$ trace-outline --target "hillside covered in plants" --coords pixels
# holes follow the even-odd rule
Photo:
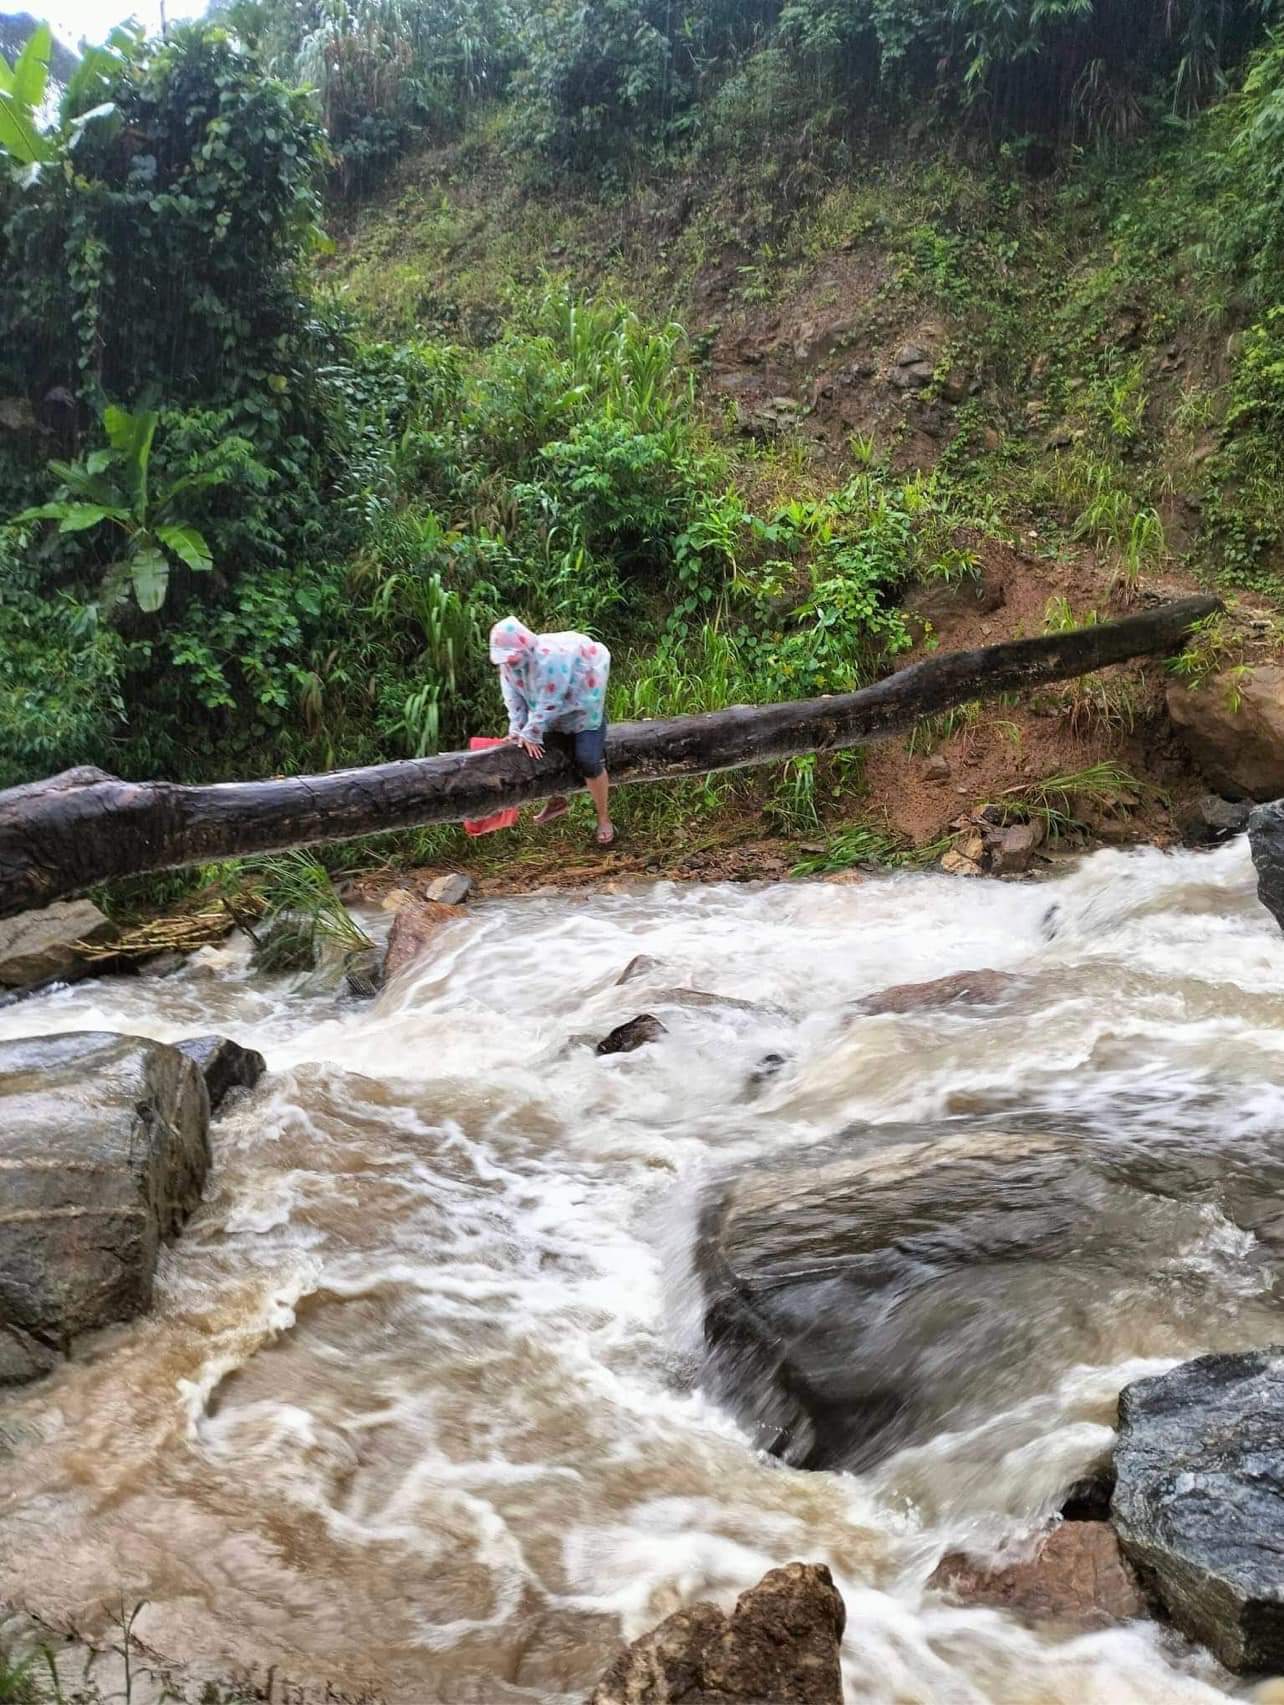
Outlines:
[[[499,720],[484,631],[510,608],[536,627],[585,629],[611,644],[616,719],[848,690],[929,649],[1085,623],[1198,582],[1230,603],[1168,672],[1196,684],[1272,657],[1284,580],[1284,37],[1275,0],[793,0],[674,8],[645,1],[240,0],[158,40],[125,26],[82,54],[49,121],[50,35],[37,28],[0,68],[0,508],[0,786],[92,762],[125,776],[205,779],[340,766],[458,747]],[[1168,752],[1163,671],[1137,669],[922,729],[904,749],[667,791],[628,807],[653,835],[761,816],[820,860],[936,845],[948,818],[998,792],[1062,821],[1079,791],[1108,812],[1181,784],[1182,760]]]

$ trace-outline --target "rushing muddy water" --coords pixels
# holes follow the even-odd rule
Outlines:
[[[168,1039],[218,1029],[264,1052],[270,1075],[215,1124],[215,1165],[204,1205],[161,1267],[156,1311],[0,1411],[0,1596],[93,1632],[116,1603],[146,1600],[135,1630],[152,1647],[210,1674],[252,1670],[400,1702],[581,1699],[613,1648],[689,1599],[730,1600],[775,1562],[828,1561],[849,1607],[844,1662],[850,1698],[885,1705],[1158,1705],[1245,1696],[1205,1657],[1148,1624],[1057,1643],[996,1612],[953,1608],[923,1586],[945,1547],[1018,1545],[1108,1446],[1116,1392],[1130,1378],[1196,1353],[1284,1339],[1265,1245],[1213,1206],[1175,1214],[1161,1284],[1122,1283],[1111,1261],[1023,1368],[1017,1385],[997,1366],[991,1401],[969,1337],[958,1351],[970,1408],[861,1476],[795,1471],[759,1454],[700,1384],[702,1322],[691,1258],[700,1188],[711,1176],[829,1143],[850,1122],[914,1124],[981,1109],[1072,1119],[1100,1145],[1175,1142],[1250,1173],[1284,1154],[1284,937],[1256,901],[1246,845],[1202,855],[1098,854],[1052,884],[1003,885],[904,875],[851,886],[683,887],[483,905],[448,931],[420,973],[365,1007],[250,976],[235,943],[165,980],[119,979],[56,992],[0,1013],[0,1036],[103,1027]],[[887,985],[986,965],[1029,978],[1004,1005],[841,1020],[844,1003]],[[658,1045],[608,1060],[565,1045],[572,1033],[601,1034],[677,983],[772,1004],[777,1010],[677,1009]],[[641,950],[665,963],[623,989],[613,981]],[[791,1064],[749,1096],[748,1074],[770,1052]],[[932,1364],[949,1380],[949,1311]]]

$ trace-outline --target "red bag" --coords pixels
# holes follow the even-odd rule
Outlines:
[[[474,837],[509,828],[516,824],[520,816],[520,807],[508,807],[480,820],[465,820],[463,826],[466,834]],[[489,737],[472,737],[469,743],[469,750],[480,750],[489,749],[506,744],[506,740]]]

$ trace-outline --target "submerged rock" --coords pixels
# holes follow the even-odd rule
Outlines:
[[[175,1236],[200,1198],[209,1163],[209,1097],[199,1068],[176,1047],[109,1033],[71,1033],[0,1043],[0,1151],[4,1164],[4,1190],[0,1208],[0,1385],[27,1380],[51,1369],[82,1333],[136,1316],[150,1305],[155,1265],[161,1243]]]
[[[635,1051],[645,1045],[658,1040],[660,1036],[667,1033],[666,1026],[653,1014],[643,1013],[615,1028],[596,1044],[596,1053],[603,1056]]]
[[[1238,670],[1218,675],[1194,689],[1173,681],[1167,688],[1167,709],[1197,765],[1216,790],[1230,797],[1266,801],[1284,795],[1284,667],[1262,665],[1245,674]]]
[[[109,921],[97,906],[86,900],[54,903],[40,911],[27,912],[13,918],[0,920],[0,987],[15,989],[83,976],[95,966],[79,949],[78,943],[99,941],[112,930]]]
[[[769,1572],[757,1586],[742,1594],[730,1616],[708,1602],[679,1611],[623,1651],[607,1671],[590,1698],[589,1705],[791,1705],[842,1705],[840,1643],[845,1624],[845,1608],[827,1567],[796,1562]]]
[[[901,1014],[953,1005],[983,1005],[1000,1003],[1021,986],[1021,978],[989,968],[950,974],[928,982],[893,986],[855,1002],[854,1011],[866,1015]]]
[[[996,1567],[958,1553],[947,1554],[927,1584],[962,1601],[1002,1609],[1034,1624],[1053,1624],[1068,1630],[1083,1631],[1128,1621],[1146,1615],[1147,1605],[1134,1571],[1122,1553],[1118,1538],[1106,1522],[1064,1522],[1043,1539],[1031,1559]]]
[[[217,1110],[233,1087],[254,1087],[267,1068],[262,1054],[230,1039],[215,1034],[179,1041],[175,1046],[198,1067],[205,1082],[211,1113]]]
[[[662,967],[662,961],[643,953],[633,957],[625,967],[616,980],[617,987],[639,979]]]
[[[1284,1346],[1265,1350],[1206,1356],[1126,1387],[1120,1397],[1113,1520],[1127,1555],[1153,1585],[1176,1626],[1208,1647],[1235,1673],[1284,1670],[1284,1395]]]
[[[695,989],[681,988],[671,988],[660,992],[654,997],[657,1002],[680,1007],[736,1010],[755,1013],[780,1012],[781,1009],[763,1003]]]
[[[1284,929],[1284,799],[1255,807],[1250,816],[1248,829],[1251,853],[1257,876],[1258,897],[1263,905]]]

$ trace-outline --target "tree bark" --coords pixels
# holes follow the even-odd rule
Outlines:
[[[536,764],[513,747],[450,754],[311,776],[197,786],[123,781],[94,769],[75,769],[45,781],[0,792],[0,918],[40,906],[109,879],[471,817],[577,790],[582,784],[565,756],[551,751]],[[781,760],[807,752],[828,752],[893,737],[923,718],[965,703],[1084,674],[1140,656],[1172,652],[1195,623],[1221,607],[1212,597],[1172,602],[1135,616],[1070,632],[931,657],[852,694],[614,726],[608,733],[607,764],[614,785],[659,781]]]

